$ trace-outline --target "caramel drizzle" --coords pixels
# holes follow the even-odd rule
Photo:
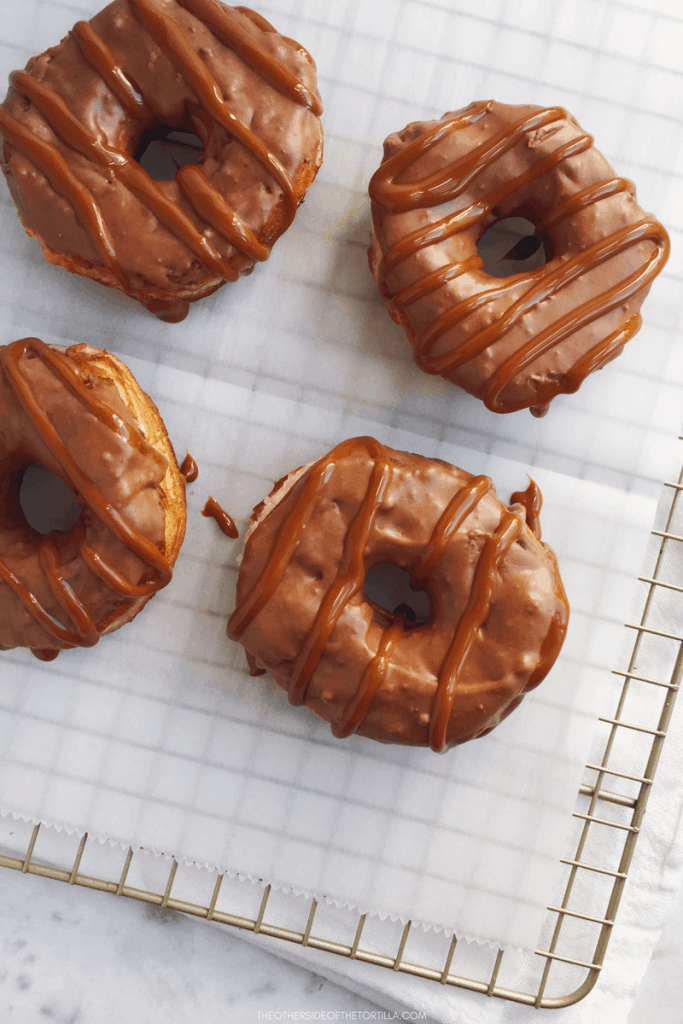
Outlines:
[[[414,342],[416,363],[428,373],[448,375],[496,343],[533,307],[616,255],[643,241],[651,241],[655,247],[639,271],[588,301],[531,340],[498,368],[482,397],[490,411],[514,411],[528,404],[522,399],[518,404],[502,403],[499,396],[518,373],[565,338],[612,311],[650,285],[669,256],[669,241],[665,229],[652,217],[620,229],[550,271],[543,267],[529,275],[531,285],[501,317],[466,340],[456,351],[432,358],[430,351],[441,336],[488,303],[519,289],[519,276],[459,302],[435,320]],[[370,197],[390,213],[428,208],[456,198],[500,156],[517,144],[527,133],[569,117],[563,108],[546,108],[520,120],[447,167],[415,182],[396,184],[396,180],[435,144],[489,109],[490,102],[470,105],[464,112],[430,129],[381,166],[370,183]],[[414,254],[476,224],[511,192],[592,145],[592,137],[586,134],[557,148],[527,172],[468,206],[400,240],[387,250],[380,262],[379,277],[385,276]],[[592,347],[558,381],[548,382],[535,398],[535,404],[546,403],[558,393],[576,390],[588,374],[615,357],[641,324],[640,315],[633,315],[628,322]],[[592,204],[623,191],[634,193],[633,183],[622,178],[611,178],[585,188],[548,213],[535,230],[538,235]],[[461,274],[478,270],[482,264],[477,256],[448,264],[387,299],[391,308],[402,310]]]
[[[341,560],[336,576],[323,598],[295,664],[289,686],[289,699],[292,704],[304,704],[306,691],[328,641],[348,602],[361,590],[365,577],[364,555],[381,501],[391,480],[392,467],[385,447],[368,437],[344,441],[308,471],[300,493],[280,527],[268,560],[252,587],[237,606],[227,625],[228,636],[237,641],[277,589],[302,537],[322,491],[339,461],[357,452],[365,451],[374,460],[365,495],[346,533]],[[497,531],[486,539],[475,573],[468,602],[439,673],[430,722],[430,744],[436,752],[445,749],[447,726],[453,706],[458,679],[478,631],[488,615],[498,568],[525,523],[521,510],[504,510]],[[400,612],[382,633],[377,652],[365,670],[357,690],[333,729],[334,735],[343,739],[358,730],[389,668],[393,654],[406,632],[406,621]],[[466,484],[450,501],[438,521],[413,573],[413,583],[420,586],[426,581],[450,541],[492,486],[491,479],[479,475]]]
[[[99,207],[86,187],[73,175],[61,154],[57,149],[34,134],[0,106],[0,131],[11,145],[27,154],[36,168],[46,177],[54,191],[70,202],[78,219],[91,236],[103,263],[124,288],[126,284],[125,276],[116,256],[113,243]]]
[[[8,346],[0,358],[2,370],[22,408],[44,443],[61,466],[73,491],[79,493],[99,520],[141,560],[152,569],[152,579],[140,584],[131,584],[86,544],[84,523],[80,519],[74,529],[74,537],[80,554],[89,567],[118,593],[129,599],[154,594],[171,580],[172,570],[166,558],[155,545],[130,525],[102,495],[89,478],[80,470],[58,435],[50,420],[40,407],[19,366],[20,359],[29,352],[41,360],[70,391],[102,422],[137,449],[154,451],[140,434],[131,434],[116,414],[94,397],[63,356],[35,338],[28,338]],[[52,594],[76,627],[72,630],[53,617],[0,557],[0,575],[41,625],[64,646],[93,646],[101,635],[91,615],[79,600],[62,574],[58,549],[47,534],[39,544],[39,559]]]
[[[188,451],[184,460],[180,467],[181,474],[185,479],[187,483],[193,483],[198,479],[199,471],[198,465],[192,455]]]
[[[220,42],[234,51],[246,65],[262,77],[273,87],[295,102],[310,109],[314,115],[318,116],[323,112],[320,100],[315,96],[249,32],[242,25],[229,8],[220,5],[214,0],[177,0],[184,7],[206,26]],[[266,31],[274,31],[273,26],[262,17],[259,21],[259,26]]]
[[[543,501],[540,489],[532,478],[528,477],[529,481],[529,485],[525,491],[516,491],[510,496],[510,504],[522,504],[525,509],[527,525],[536,538],[540,541],[542,536],[540,517]]]
[[[224,534],[230,538],[235,539],[239,537],[239,532],[235,523],[231,516],[226,512],[211,495],[208,499],[202,512],[203,517],[212,517],[217,523]]]
[[[149,109],[141,96],[137,92],[116,61],[110,49],[98,36],[88,21],[79,21],[73,27],[71,34],[78,45],[84,57],[97,72],[127,113],[135,119],[145,120],[150,117]]]
[[[15,89],[34,104],[54,132],[66,145],[108,170],[217,276],[234,282],[239,276],[188,217],[126,152],[103,143],[72,115],[63,99],[26,72],[14,72],[10,79]],[[225,100],[218,85],[172,17],[160,11],[152,0],[128,0],[128,5],[198,97],[209,116],[252,153],[281,189],[285,202],[285,228],[293,219],[297,206],[293,181],[281,162],[235,114]],[[0,131],[14,147],[26,153],[59,195],[71,202],[77,217],[92,238],[102,261],[126,292],[130,289],[99,207],[88,189],[70,170],[59,150],[27,129],[5,109],[0,106]],[[321,106],[302,83],[239,24],[236,18],[212,0],[182,0],[182,6],[207,25],[217,36],[275,88],[318,115]],[[260,243],[249,227],[232,211],[198,166],[188,165],[179,169],[176,179],[181,190],[200,218],[252,261],[267,260],[270,251]],[[151,117],[145,98],[138,95],[106,44],[98,37],[90,23],[81,21],[74,26],[73,35],[85,57],[131,116],[141,120]]]
[[[492,480],[485,476],[476,476],[453,497],[440,517],[427,544],[413,570],[411,582],[415,588],[421,588],[428,579],[435,566],[442,556],[446,548],[466,519],[475,509],[483,497],[492,486]]]
[[[376,654],[365,669],[356,693],[344,710],[338,723],[332,725],[332,733],[337,738],[347,738],[355,733],[367,715],[373,699],[384,679],[391,663],[391,658],[395,648],[404,635],[406,623],[404,616],[397,612],[392,623],[383,631]]]
[[[523,528],[524,522],[520,511],[505,509],[502,514],[500,524],[494,533],[487,537],[475,571],[467,606],[459,622],[448,652],[441,666],[437,689],[434,696],[430,718],[429,739],[432,750],[439,753],[446,749],[448,725],[455,700],[457,684],[464,665],[478,633],[489,614],[494,585],[497,579],[498,569],[505,555]]]
[[[384,446],[368,437],[364,442],[364,446],[374,461],[365,496],[346,533],[341,561],[335,578],[320,604],[313,625],[306,638],[294,668],[289,687],[289,702],[298,705],[303,703],[309,682],[318,665],[324,649],[346,605],[362,588],[365,576],[364,553],[376,513],[391,479],[392,467]]]
[[[186,82],[193,90],[211,118],[250,150],[283,191],[291,217],[296,209],[293,182],[277,157],[239,120],[223,97],[219,86],[176,22],[169,16],[158,10],[153,0],[128,0],[129,6],[172,63],[176,66]],[[192,8],[194,2],[190,2],[187,7]]]

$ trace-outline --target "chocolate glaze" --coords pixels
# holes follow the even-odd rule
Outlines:
[[[321,161],[322,143],[314,64],[306,51],[246,8],[229,8],[215,0],[116,0],[89,22],[78,22],[67,39],[10,76],[11,88],[0,110],[3,170],[27,231],[42,240],[47,259],[129,293],[162,319],[175,323],[186,316],[189,304],[268,258],[272,244],[288,226]],[[162,124],[191,131],[201,138],[205,150],[198,164],[181,167],[173,181],[154,182],[133,157],[144,131]]]
[[[395,451],[369,437],[344,441],[317,463],[291,474],[256,511],[249,530],[237,588],[237,606],[228,623],[228,635],[244,645],[252,674],[265,667],[288,693],[290,702],[309,706],[330,723],[335,736],[346,737],[354,732],[383,741],[431,746],[437,752],[488,731],[517,705],[523,694],[542,680],[557,656],[566,630],[568,607],[554,555],[525,524],[526,499],[508,509],[500,503],[488,477],[474,477],[443,462]],[[392,615],[370,602],[362,589],[367,571],[387,561],[411,573],[413,586],[427,590],[433,612],[425,625],[411,624],[401,612]],[[529,488],[529,508],[541,501],[537,487]]]
[[[482,399],[492,412],[508,412],[526,408],[541,416],[556,394],[576,391],[587,375],[617,356],[642,323],[638,310],[652,282],[668,258],[669,244],[665,229],[637,205],[633,183],[617,176],[576,122],[564,109],[504,105],[491,101],[474,103],[435,122],[414,123],[386,140],[383,163],[370,182],[374,226],[369,258],[384,301],[393,318],[405,327],[413,344],[416,363],[428,373],[440,374]],[[521,215],[532,221],[549,257],[542,268],[500,280],[485,274],[475,245],[494,221]]]
[[[213,518],[218,524],[223,533],[230,538],[235,539],[239,537],[239,532],[235,523],[231,516],[226,512],[212,496],[209,497],[202,512],[203,516]]]
[[[167,474],[168,459],[148,442],[113,382],[105,378],[98,360],[104,353],[82,344],[61,352],[49,348],[36,338],[28,338],[0,349],[0,630],[0,647],[27,646],[42,660],[52,660],[61,648],[94,645],[102,635],[132,618],[155,592],[169,583],[172,572],[166,545],[166,514],[160,488]],[[37,461],[67,484],[81,508],[81,517],[72,530],[40,535],[27,524],[18,499],[24,469]]]

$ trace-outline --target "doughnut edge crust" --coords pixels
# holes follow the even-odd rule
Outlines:
[[[369,262],[383,302],[394,320],[406,329],[418,366],[429,373],[441,375],[482,400],[490,411],[501,413],[527,408],[542,416],[555,396],[576,391],[588,375],[616,357],[642,324],[639,310],[653,280],[668,259],[669,241],[665,228],[636,204],[634,183],[616,174],[572,116],[561,107],[512,106],[486,100],[444,115],[439,121],[417,122],[386,138],[382,163],[370,182],[373,222]],[[537,270],[500,279],[484,274],[476,243],[492,224],[511,215],[531,219],[546,247],[547,263]]]
[[[228,623],[228,635],[244,645],[252,675],[267,670],[295,705],[304,703],[329,723],[340,739],[355,733],[384,742],[428,746],[438,752],[490,731],[520,703],[524,694],[542,681],[557,657],[566,632],[569,608],[553,552],[536,535],[541,498],[536,484],[515,496],[511,509],[499,502],[489,478],[471,475],[446,463],[389,449],[370,437],[346,440],[316,463],[290,473],[254,511],[238,579],[236,608]],[[413,585],[426,589],[432,610],[428,623],[416,625],[375,605],[363,592],[366,572],[387,561],[411,573]]]
[[[312,57],[298,44],[278,34],[264,18],[246,8],[230,8],[216,0],[115,0],[88,22],[80,21],[59,45],[30,60],[25,71],[12,72],[8,94],[0,109],[3,170],[26,232],[40,241],[47,260],[129,294],[162,319],[175,323],[186,316],[190,304],[252,270],[256,262],[267,260],[273,243],[289,226],[322,161],[321,107]],[[143,132],[164,124],[196,133],[205,145],[199,164],[182,166],[172,181],[153,181],[133,158]]]
[[[125,365],[108,352],[84,344],[65,349],[47,346],[38,339],[28,338],[0,348],[0,544],[0,650],[27,646],[40,660],[50,661],[63,649],[96,644],[101,637],[133,619],[155,593],[168,584],[184,538],[186,519],[185,483],[159,412]],[[42,465],[68,485],[82,511],[73,529],[41,535],[27,523],[18,499],[24,470],[35,461]]]

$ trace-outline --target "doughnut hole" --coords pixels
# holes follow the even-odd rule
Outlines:
[[[66,532],[72,529],[80,517],[81,511],[72,492],[64,482],[40,464],[36,462],[29,465],[24,471],[19,490],[19,502],[26,521],[31,528],[42,535],[55,531]]]
[[[197,164],[205,151],[200,137],[187,129],[164,125],[158,125],[143,132],[133,157],[154,181],[166,181],[174,179],[179,167],[189,164]]]
[[[364,585],[365,596],[375,611],[376,617],[383,623],[391,621],[396,613],[402,613],[409,628],[413,625],[422,625],[430,619],[431,611],[429,596],[425,590],[414,588],[411,583],[411,574],[391,563],[382,563],[370,569],[366,574]]]
[[[477,243],[477,252],[483,263],[482,270],[491,277],[501,278],[537,270],[551,260],[547,239],[536,236],[533,222],[522,216],[509,216],[496,221],[486,230]]]

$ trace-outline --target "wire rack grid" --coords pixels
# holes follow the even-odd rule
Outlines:
[[[679,604],[683,623],[683,587],[670,579],[672,548],[683,562],[683,537],[676,527],[676,517],[683,518],[683,466],[677,481],[665,482],[668,505],[661,528],[650,531],[657,544],[651,574],[638,577],[646,589],[640,621],[625,624],[635,634],[626,669],[613,670],[621,682],[615,714],[599,718],[606,732],[602,758],[586,765],[586,780],[578,790],[569,855],[560,859],[564,870],[562,899],[549,905],[543,943],[514,974],[532,981],[523,988],[504,985],[505,961],[512,955],[503,949],[490,949],[490,964],[486,976],[472,977],[460,960],[467,943],[458,944],[456,936],[443,936],[443,956],[438,964],[422,962],[410,953],[411,924],[372,921],[372,940],[366,942],[368,915],[357,916],[353,941],[341,942],[325,937],[315,924],[319,901],[308,899],[300,928],[285,927],[272,918],[273,904],[271,886],[266,884],[253,917],[232,912],[225,899],[225,875],[216,873],[211,899],[199,904],[173,895],[180,863],[170,858],[170,869],[158,892],[128,883],[135,854],[129,847],[119,877],[96,877],[79,870],[89,843],[98,843],[86,835],[72,837],[75,855],[65,867],[43,862],[34,855],[42,826],[26,824],[28,842],[23,857],[0,855],[0,867],[122,896],[234,928],[246,930],[409,975],[538,1008],[562,1008],[577,1002],[589,993],[600,976],[683,672],[683,633],[656,628],[657,604],[660,595]],[[638,662],[644,644],[667,644],[669,669],[659,676],[638,672]],[[634,687],[646,687],[654,697],[650,702],[651,725],[627,719],[628,698]],[[640,736],[644,769],[638,774],[620,760],[620,736],[635,733]],[[596,828],[608,830],[611,839],[609,863],[591,854],[591,835]],[[575,935],[565,943],[572,921],[582,925],[578,947]],[[620,793],[604,787],[607,776],[627,791]]]

